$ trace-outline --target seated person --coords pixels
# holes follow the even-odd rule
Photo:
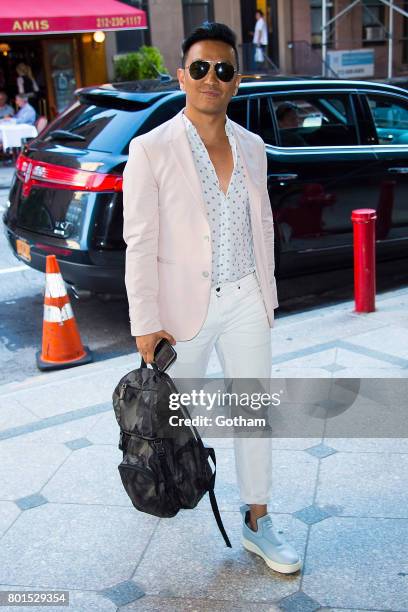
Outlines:
[[[7,116],[11,116],[14,115],[14,109],[7,102],[7,95],[4,91],[0,91],[0,120]]]
[[[294,104],[290,102],[283,102],[276,108],[276,114],[279,124],[279,129],[281,144],[288,147],[295,146],[308,146],[306,142],[301,135],[292,130],[299,127],[300,124],[299,111],[298,107]]]
[[[17,123],[22,123],[34,125],[36,120],[36,112],[34,108],[29,104],[28,100],[28,96],[24,94],[18,94],[15,99],[16,105],[19,109],[13,118]],[[4,117],[4,120],[10,120],[12,117],[9,115]]]

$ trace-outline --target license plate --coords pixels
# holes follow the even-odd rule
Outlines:
[[[16,246],[17,254],[23,259],[27,261],[31,261],[31,256],[30,247],[29,243],[25,241],[20,239],[16,239]]]

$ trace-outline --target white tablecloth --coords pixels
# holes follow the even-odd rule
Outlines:
[[[4,150],[14,147],[21,147],[21,140],[24,138],[33,137],[37,136],[37,130],[34,125],[26,124],[7,124],[4,122],[0,122],[0,140],[2,144]]]

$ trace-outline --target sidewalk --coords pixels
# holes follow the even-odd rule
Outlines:
[[[120,376],[140,364],[137,353],[58,372],[43,373],[25,381],[2,386],[0,395],[0,590],[69,589],[71,612],[112,611],[247,611],[332,612],[380,610],[408,612],[408,443],[406,439],[288,438],[273,440],[274,503],[269,507],[275,525],[299,551],[304,565],[300,573],[285,576],[269,569],[260,558],[246,551],[239,542],[241,528],[232,439],[213,439],[218,461],[216,494],[233,549],[226,548],[217,528],[207,495],[194,511],[182,511],[172,519],[160,519],[135,511],[124,491],[116,468],[122,457],[117,447],[118,429],[111,403],[111,393]],[[317,378],[406,378],[408,373],[408,288],[377,296],[377,311],[368,315],[353,314],[353,302],[277,318],[272,334],[273,377]],[[218,360],[213,353],[207,376],[222,376]],[[61,610],[50,605],[35,610]],[[28,606],[4,608],[25,611]]]

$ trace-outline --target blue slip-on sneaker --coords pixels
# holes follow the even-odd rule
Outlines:
[[[257,519],[257,525],[258,529],[255,533],[249,526],[249,519],[250,509],[249,505],[245,504],[239,508],[243,518],[242,544],[248,550],[262,557],[268,566],[275,571],[287,574],[295,572],[301,568],[301,562],[298,554],[294,548],[275,532],[270,515],[268,514]]]

